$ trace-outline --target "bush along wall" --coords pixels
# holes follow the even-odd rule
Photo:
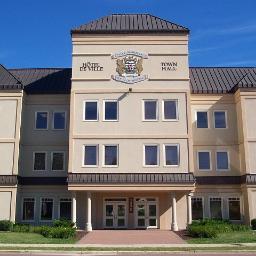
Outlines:
[[[220,220],[204,219],[206,220],[193,221],[188,227],[188,232],[191,237],[206,238],[213,238],[217,237],[217,235],[221,233],[236,232],[241,232],[250,230],[250,227],[245,225],[237,224],[232,224],[230,221],[226,220]]]
[[[75,223],[72,222],[68,220],[60,219],[62,220],[56,220],[53,222],[53,226],[34,226],[27,224],[17,224],[19,223],[14,224],[13,222],[5,220],[0,221],[0,231],[20,232],[24,232],[37,233],[43,235],[44,237],[51,238],[58,238],[63,239],[74,238],[76,233]]]

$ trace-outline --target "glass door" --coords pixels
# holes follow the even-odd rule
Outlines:
[[[106,203],[105,206],[104,222],[105,222],[104,224],[105,228],[114,228],[114,204],[112,203]]]
[[[117,229],[126,228],[127,226],[127,209],[126,200],[124,201],[116,201],[119,199],[113,200],[115,199],[109,199],[106,201],[105,199],[104,206],[104,216],[103,220],[104,224],[104,228],[111,229]]]
[[[157,228],[158,224],[158,204],[156,200],[157,199],[148,198],[142,199],[136,199],[135,202],[135,224],[136,228],[140,229],[151,228]]]

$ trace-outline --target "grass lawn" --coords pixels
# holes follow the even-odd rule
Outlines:
[[[187,240],[188,243],[191,244],[222,244],[227,243],[225,244],[236,243],[256,243],[256,232],[254,231],[248,231],[246,232],[239,232],[225,233],[217,234],[219,235],[215,238],[192,238]]]
[[[19,243],[22,244],[72,244],[76,242],[76,241],[74,238],[70,239],[64,239],[50,238],[46,238],[39,234],[34,233],[8,232],[0,232],[0,243],[19,244]]]

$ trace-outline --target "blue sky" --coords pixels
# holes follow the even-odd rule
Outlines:
[[[71,67],[71,44],[70,29],[79,25],[112,13],[149,13],[188,27],[191,31],[190,38],[190,66],[256,66],[256,0],[251,0],[2,0],[0,20],[1,27],[0,48],[0,63],[9,68],[36,67]]]

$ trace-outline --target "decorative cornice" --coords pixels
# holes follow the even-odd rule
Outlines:
[[[24,177],[18,176],[18,184],[21,185],[67,185],[67,178],[65,177]]]
[[[121,173],[117,174],[111,173],[70,173],[68,176],[68,184],[166,184],[195,184],[195,179],[193,173]]]

